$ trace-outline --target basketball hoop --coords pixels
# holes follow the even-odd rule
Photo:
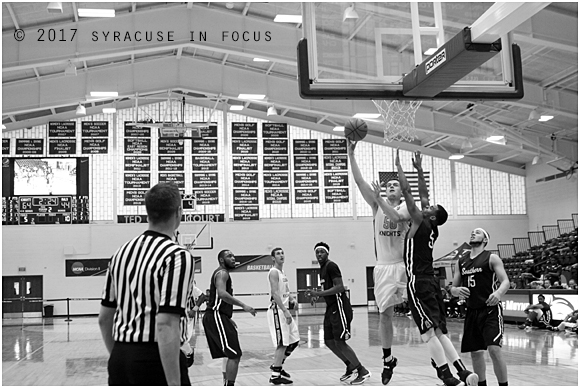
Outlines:
[[[399,141],[405,141],[409,142],[415,139],[416,135],[415,122],[415,113],[423,101],[417,100],[412,100],[408,101],[402,100],[372,100],[385,122],[384,137],[384,142]]]

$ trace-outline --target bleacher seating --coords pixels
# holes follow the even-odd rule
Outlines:
[[[528,237],[521,237],[513,238],[513,244],[497,244],[499,256],[504,262],[504,266],[510,280],[518,284],[518,288],[524,288],[530,279],[526,279],[522,275],[523,270],[529,267],[537,273],[542,273],[542,266],[547,263],[550,257],[555,257],[560,265],[567,280],[571,277],[577,280],[577,266],[578,262],[577,243],[577,234],[578,230],[577,219],[578,214],[572,214],[572,220],[557,220],[557,225],[543,226],[541,231],[528,232]]]

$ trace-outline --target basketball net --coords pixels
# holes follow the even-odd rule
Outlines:
[[[192,253],[193,253],[197,244],[197,236],[194,234],[183,234],[179,237],[181,237],[182,244],[186,249]]]
[[[385,123],[384,138],[384,142],[399,141],[405,141],[409,142],[415,139],[416,135],[415,120],[415,113],[423,101],[417,100],[413,101],[393,100],[373,100]]]

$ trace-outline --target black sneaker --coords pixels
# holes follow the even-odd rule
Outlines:
[[[441,379],[443,382],[445,386],[465,386],[465,383],[462,381],[454,377],[448,377],[450,378],[445,378]]]
[[[361,367],[359,371],[358,370],[357,377],[349,383],[351,384],[349,385],[362,385],[365,381],[371,377],[371,372],[362,366]]]
[[[349,379],[355,375],[356,369],[352,369],[352,370],[347,367],[345,374],[344,374],[340,377],[340,381],[343,382]]]
[[[291,379],[291,375],[288,373],[287,373],[283,368],[280,372],[281,375],[289,379],[290,377]],[[273,371],[274,371],[274,367],[273,363],[270,367],[270,370]]]
[[[477,374],[468,370],[463,370],[457,373],[461,381],[465,383],[465,385],[470,386],[477,386],[479,381],[479,378]]]
[[[286,385],[293,384],[293,381],[281,375],[277,377],[270,377],[269,382],[272,385]]]
[[[382,372],[381,375],[382,384],[384,385],[388,385],[393,375],[393,370],[397,365],[398,361],[396,357],[392,357],[392,359],[388,362],[384,362],[384,367]]]

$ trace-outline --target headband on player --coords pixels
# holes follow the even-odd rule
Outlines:
[[[483,228],[477,228],[474,230],[480,230],[484,235],[488,241],[490,240],[489,235]]]
[[[314,247],[314,251],[316,251],[318,249],[322,249],[326,251],[328,255],[329,251],[324,245],[319,244]]]

